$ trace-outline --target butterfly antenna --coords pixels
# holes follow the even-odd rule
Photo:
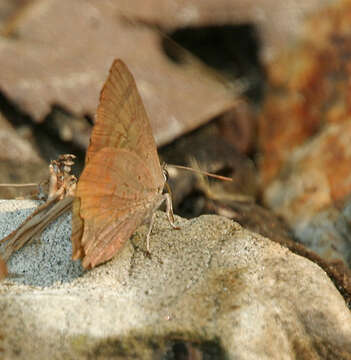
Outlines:
[[[229,177],[219,175],[207,172],[202,170],[189,167],[185,166],[179,165],[168,164],[168,166],[180,169],[189,171],[200,174],[210,177],[215,178],[219,180],[226,181],[233,181],[233,179]]]

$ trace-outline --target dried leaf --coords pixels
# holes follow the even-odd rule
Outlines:
[[[33,147],[25,140],[21,138],[1,113],[0,114],[0,183],[26,183],[31,182],[34,180],[38,182],[47,176],[48,172],[44,161],[39,156]],[[13,188],[0,188],[0,198],[5,199],[16,198],[23,196],[27,197],[32,192],[33,188],[25,188],[19,189]]]
[[[145,23],[155,24],[161,28],[169,30],[190,27],[197,27],[213,25],[218,26],[231,24],[235,25],[250,24],[254,25],[258,30],[262,44],[262,55],[264,60],[269,61],[288,43],[292,43],[300,33],[306,18],[312,13],[331,2],[330,0],[287,0],[283,1],[269,0],[258,0],[254,1],[240,0],[221,0],[217,1],[207,0],[198,1],[194,0],[150,0],[146,2],[142,0],[119,0],[118,7],[126,14]]]
[[[16,38],[0,41],[0,86],[6,97],[39,122],[51,111],[53,105],[58,105],[78,116],[89,115],[93,116],[97,103],[97,95],[105,76],[106,66],[118,55],[129,65],[135,75],[141,96],[151,117],[157,145],[163,144],[209,120],[232,106],[234,96],[231,89],[217,79],[193,64],[181,66],[171,62],[162,51],[160,34],[145,26],[128,23],[118,10],[118,6],[105,1],[81,0],[47,0],[35,2],[31,10],[18,23],[16,30]]]

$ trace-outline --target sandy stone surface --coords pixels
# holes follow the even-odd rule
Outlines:
[[[324,272],[315,264],[255,233],[247,231],[234,222],[219,216],[203,216],[190,220],[175,218],[182,230],[177,231],[170,228],[164,213],[159,211],[151,238],[152,257],[146,256],[144,239],[146,227],[142,226],[113,260],[68,283],[57,283],[50,287],[19,285],[14,277],[0,283],[0,357],[6,359],[123,359],[127,358],[146,359],[175,359],[183,353],[193,356],[206,356],[217,359],[351,359],[351,315],[342,297]],[[56,241],[66,244],[68,224],[64,221],[59,225],[67,230],[57,231]],[[18,206],[29,207],[27,202],[18,202]]]
[[[71,261],[72,246],[70,240],[71,228],[71,214],[66,214],[58,219],[48,228],[44,232],[42,236],[26,246],[11,257],[8,264],[8,268],[14,282],[22,284],[38,286],[49,286],[55,283],[67,282],[82,275],[83,270],[79,262],[75,262]],[[41,202],[30,200],[21,201],[11,200],[0,200],[0,238],[4,237],[19,226],[20,226],[27,216],[31,214],[35,208]],[[21,211],[18,210],[20,206]]]

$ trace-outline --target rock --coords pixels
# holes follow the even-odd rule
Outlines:
[[[286,48],[280,51],[280,55],[267,66],[267,89],[258,125],[259,129],[260,167],[262,182],[265,188],[276,177],[289,160],[292,151],[307,143],[312,138],[324,130],[325,126],[343,122],[350,123],[350,68],[348,58],[351,48],[351,39],[349,27],[351,12],[351,2],[342,0],[332,1],[330,6],[320,7],[318,11],[306,21],[303,33],[294,45],[288,42]],[[331,145],[329,150],[334,150]],[[326,152],[323,157],[328,157]],[[337,158],[337,164],[341,159]]]
[[[348,149],[351,138],[351,124],[349,120],[344,122],[327,126],[310,141],[291,152],[290,157],[286,162],[284,167],[277,178],[266,188],[264,195],[264,201],[274,212],[282,216],[293,230],[296,236],[300,241],[327,260],[342,260],[347,264],[351,259],[351,240],[349,220],[350,202],[347,197],[351,192],[351,185],[349,173],[349,166],[351,159],[351,154]]]
[[[287,249],[255,233],[247,231],[234,222],[219,216],[202,216],[192,220],[176,219],[182,230],[171,230],[164,213],[158,212],[151,239],[151,257],[145,255],[145,242],[146,226],[140,227],[118,255],[113,260],[86,273],[82,277],[71,282],[43,288],[15,284],[12,278],[0,284],[0,350],[5,359],[69,359],[104,358],[173,359],[179,356],[238,359],[351,359],[351,315],[342,297],[324,272],[315,264],[304,258],[293,254]],[[67,241],[68,223],[61,223],[67,231],[58,231],[57,241]]]
[[[19,251],[14,253],[7,264],[9,272],[12,277],[14,282],[28,285],[41,286],[50,286],[57,282],[67,282],[82,275],[83,270],[79,262],[74,262],[71,260],[72,248],[70,238],[71,231],[70,227],[71,221],[71,214],[64,214],[49,227],[44,231],[40,239],[36,239],[30,244],[28,244]],[[0,239],[6,236],[12,231],[16,229],[35,209],[39,205],[40,201],[23,200],[19,201],[15,200],[0,200]]]
[[[327,262],[341,262],[348,267],[351,265],[351,229],[346,213],[351,201],[347,198],[351,193],[350,160],[351,156],[349,149],[351,134],[349,91],[350,66],[346,54],[350,54],[351,42],[349,24],[351,5],[349,1],[337,0],[327,7],[322,8],[306,21],[304,34],[294,46],[289,45],[267,68],[268,85],[262,113],[259,120],[260,173],[264,204],[285,219],[299,241],[321,256]]]

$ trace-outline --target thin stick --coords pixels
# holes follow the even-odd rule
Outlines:
[[[26,184],[0,184],[0,187],[19,187],[17,188],[22,187],[37,187],[40,185],[36,183],[28,183]]]
[[[167,164],[167,166],[171,166],[172,167],[190,171],[204,175],[210,177],[225,181],[233,181],[233,179],[231,178],[215,174],[210,173],[205,171],[192,168],[184,166],[179,165]]]

